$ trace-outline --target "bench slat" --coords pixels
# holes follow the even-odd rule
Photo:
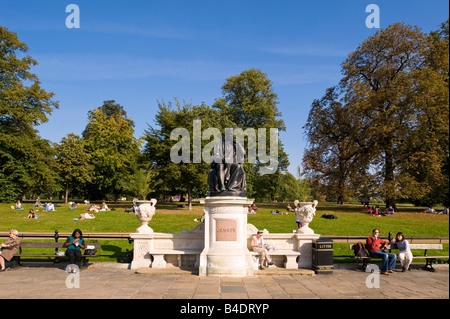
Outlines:
[[[57,258],[61,258],[68,257],[64,255],[48,254],[16,254],[13,256],[22,257],[42,257]],[[81,255],[81,257],[99,257],[99,255]]]
[[[150,251],[149,254],[155,254],[162,255],[162,254],[166,255],[170,255],[170,254],[174,255],[178,255],[195,254],[199,254],[203,251],[201,250],[156,250],[154,251]]]
[[[19,247],[24,248],[67,248],[65,247],[64,246],[64,242],[21,242],[19,246]],[[91,245],[97,248],[101,248],[101,243],[85,243],[86,247],[87,245]]]
[[[409,244],[410,249],[434,249],[441,250],[443,249],[443,245],[441,244]]]
[[[291,256],[300,255],[300,252],[296,251],[290,251],[277,250],[273,251],[268,251],[268,254],[271,255],[287,255]],[[251,251],[249,252],[253,255],[257,255],[261,254],[259,252]]]
[[[410,249],[434,249],[441,250],[443,249],[443,245],[441,244],[409,244]],[[397,249],[396,244],[391,244],[393,245],[387,245],[387,249]],[[353,248],[354,244],[350,244],[349,247],[349,249],[353,250]]]

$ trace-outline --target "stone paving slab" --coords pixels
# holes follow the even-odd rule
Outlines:
[[[444,265],[435,272],[430,272],[417,269],[403,273],[399,272],[389,276],[378,275],[379,287],[369,288],[366,284],[369,276],[375,275],[360,271],[352,267],[335,269],[331,275],[315,274],[304,275],[280,271],[271,275],[266,274],[243,278],[225,277],[200,277],[185,270],[173,269],[169,271],[156,273],[132,270],[112,265],[103,265],[99,263],[82,270],[78,275],[79,288],[71,288],[66,285],[69,275],[62,266],[30,267],[18,267],[0,273],[0,299],[64,299],[68,298],[87,299],[228,299],[252,300],[257,299],[402,299],[449,299],[449,272],[448,265]]]

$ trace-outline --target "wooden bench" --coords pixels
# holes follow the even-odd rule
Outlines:
[[[22,258],[30,258],[43,257],[54,258],[55,263],[59,262],[59,258],[69,258],[65,255],[58,255],[57,252],[61,249],[67,249],[64,246],[64,242],[20,242],[18,253],[15,254],[14,257],[17,261],[19,265],[21,265],[20,260]],[[46,254],[40,253],[23,253],[22,250],[23,248],[30,249],[42,249],[46,248],[55,249],[55,251],[53,254],[47,253]],[[86,265],[88,261],[87,257],[88,258],[92,258],[99,257],[99,255],[85,255],[83,254],[81,259],[82,265]],[[101,243],[86,243],[86,246],[93,246],[97,249],[101,248]]]
[[[271,250],[273,251],[268,251],[270,257],[271,256],[284,256],[285,258],[284,264],[284,268],[289,269],[298,269],[298,266],[297,257],[301,255],[299,251],[285,250]],[[260,254],[259,252],[255,252],[251,250],[250,249],[250,254],[253,256],[259,256]]]
[[[425,259],[427,264],[420,269],[431,271],[435,271],[433,264],[436,259],[441,259],[449,258],[449,256],[438,256],[440,255],[432,256],[428,256],[428,250],[443,250],[443,244],[409,244],[410,249],[413,250],[424,249],[423,255],[413,255],[413,259]],[[369,262],[373,257],[368,256],[368,257],[354,257],[358,259],[362,259],[363,262],[362,269],[365,270]],[[390,250],[393,249],[397,249],[396,243],[386,246],[386,249]],[[354,244],[350,244],[349,249],[353,250]]]
[[[181,255],[195,255],[196,259],[194,267],[199,267],[200,263],[199,264],[199,259],[202,249],[182,249],[184,250],[176,249],[171,250],[154,250],[149,252],[150,255],[154,257],[151,266],[153,268],[165,268],[167,265],[165,258],[166,255],[176,255],[177,259],[178,267],[182,267],[181,260]]]

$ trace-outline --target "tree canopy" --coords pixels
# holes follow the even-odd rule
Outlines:
[[[342,64],[343,77],[337,87],[329,90],[322,99],[314,101],[306,127],[309,145],[304,158],[304,165],[317,182],[327,187],[333,195],[355,194],[368,185],[360,179],[373,179],[376,183],[372,184],[372,194],[378,193],[386,202],[386,206],[395,205],[396,201],[404,199],[418,200],[428,198],[429,204],[443,201],[448,184],[448,25],[448,20],[441,30],[427,35],[415,27],[397,23],[379,31],[364,41]]]

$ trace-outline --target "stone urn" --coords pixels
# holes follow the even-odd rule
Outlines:
[[[295,201],[294,202],[296,215],[302,226],[297,231],[298,234],[314,234],[314,231],[309,227],[309,223],[314,219],[316,209],[315,208],[319,202],[315,199],[314,202],[300,202],[297,200]]]
[[[155,213],[155,206],[157,201],[156,199],[146,200],[141,200],[133,199],[133,203],[135,207],[135,214],[138,219],[141,223],[141,227],[137,228],[136,233],[145,234],[152,234],[153,230],[148,226],[148,223],[152,218]]]

